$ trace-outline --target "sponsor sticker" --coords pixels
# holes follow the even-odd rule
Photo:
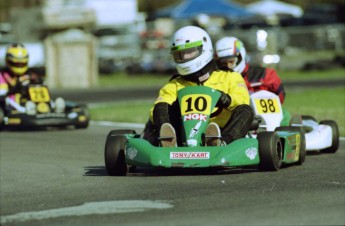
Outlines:
[[[300,145],[301,141],[300,138],[300,134],[296,134],[296,150],[294,158],[295,161],[298,161],[300,152]]]
[[[192,129],[190,132],[189,137],[189,138],[193,138],[197,133],[198,135],[199,129],[200,127],[202,122],[200,120]]]
[[[137,155],[138,152],[137,149],[136,149],[132,147],[131,147],[127,149],[126,153],[129,159],[133,160]]]
[[[251,147],[245,151],[246,156],[251,160],[254,160],[258,152],[256,148],[255,147]]]
[[[38,114],[37,113],[36,118],[40,119],[38,118],[44,118],[55,117],[62,118],[66,117],[66,114],[64,113],[46,113],[42,114]]]
[[[207,115],[202,114],[198,114],[197,113],[193,114],[188,114],[184,116],[184,121],[193,120],[206,121],[207,119]]]
[[[197,145],[197,140],[193,139],[188,139],[187,141],[187,145],[191,147],[196,147]]]
[[[7,123],[8,123],[9,125],[14,124],[12,125],[19,124],[21,123],[21,119],[19,118],[9,118]]]
[[[210,153],[208,152],[170,152],[170,159],[209,159],[210,157]]]

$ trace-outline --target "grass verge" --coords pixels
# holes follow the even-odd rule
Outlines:
[[[130,76],[125,73],[115,73],[117,74],[105,75],[101,75],[99,78],[99,87],[111,87],[115,88],[119,87],[124,88],[138,87],[163,86],[169,79],[172,75],[166,75],[160,74],[152,75],[148,74],[132,75]],[[278,73],[281,78],[283,82],[292,81],[314,80],[337,79],[345,78],[345,72],[343,68],[337,68],[332,70],[322,71],[278,71]]]
[[[284,105],[285,108],[292,113],[296,113],[302,115],[310,115],[314,117],[318,120],[332,119],[338,123],[340,134],[341,136],[345,136],[345,87],[339,87],[335,88],[324,88],[302,89],[291,89],[287,90],[287,96]],[[98,105],[90,108],[92,120],[101,120],[122,122],[145,123],[149,116],[150,109],[153,105],[153,100],[149,100],[145,101],[141,101],[121,102],[104,105]]]

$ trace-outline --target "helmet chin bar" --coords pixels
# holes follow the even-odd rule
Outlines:
[[[200,83],[205,82],[213,72],[215,69],[216,71],[216,64],[215,60],[211,60],[207,65],[200,70],[194,73],[188,75],[182,76],[187,80],[193,82]]]

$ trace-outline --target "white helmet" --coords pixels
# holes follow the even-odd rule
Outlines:
[[[244,46],[242,42],[238,39],[234,37],[224,37],[216,42],[215,49],[216,52],[215,57],[217,61],[218,64],[223,65],[224,63],[230,59],[235,58],[236,60],[234,65],[231,69],[239,73],[242,73],[245,68],[246,64],[246,51]]]
[[[186,26],[176,31],[172,38],[171,45],[171,53],[174,59],[178,73],[183,76],[191,74],[197,72],[207,65],[213,58],[213,49],[212,42],[207,32],[200,28],[195,26]]]

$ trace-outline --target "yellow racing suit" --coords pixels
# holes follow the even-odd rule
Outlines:
[[[240,105],[249,105],[250,98],[248,90],[245,82],[243,76],[236,72],[217,70],[213,71],[209,78],[204,82],[200,84],[186,80],[181,76],[171,80],[164,86],[160,89],[158,97],[154,104],[163,103],[167,103],[171,106],[177,99],[177,91],[187,86],[196,86],[201,85],[209,87],[223,92],[229,95],[231,99],[231,103],[229,107],[225,109],[217,116],[210,119],[210,122],[216,122],[222,129],[226,124],[230,118],[234,109]],[[150,117],[152,123],[154,122],[153,117],[154,106],[151,110]]]

